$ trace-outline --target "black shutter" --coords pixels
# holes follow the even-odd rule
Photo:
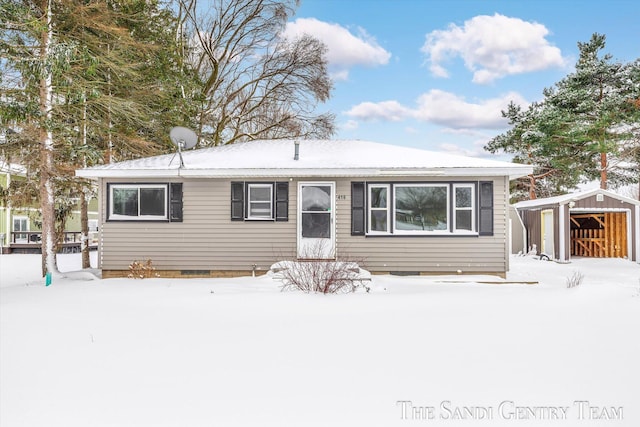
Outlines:
[[[170,207],[169,220],[172,222],[183,222],[183,183],[169,183],[169,190],[170,194],[169,196],[170,204],[169,209]]]
[[[365,235],[365,182],[351,182],[351,235]]]
[[[289,199],[289,183],[285,181],[281,182],[275,182],[275,221],[288,221]]]
[[[240,221],[244,220],[244,182],[231,182],[231,221]]]
[[[491,181],[480,181],[479,186],[479,235],[494,235],[493,225],[493,182]]]

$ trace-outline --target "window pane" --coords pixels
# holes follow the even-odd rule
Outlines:
[[[302,186],[302,211],[330,211],[331,207],[331,186],[307,186]]]
[[[387,208],[387,188],[373,187],[371,190],[371,208]]]
[[[16,231],[27,231],[27,219],[23,218],[14,218],[13,223],[13,230]]]
[[[113,214],[129,216],[138,216],[138,188],[113,188]]]
[[[271,187],[258,187],[250,186],[250,201],[260,201],[265,202],[263,201],[270,202],[271,200]]]
[[[370,231],[384,231],[384,232],[388,231],[387,222],[387,210],[376,210],[371,212],[370,227]]]
[[[457,210],[456,213],[456,230],[467,230],[472,231],[472,210]]]
[[[165,189],[163,188],[140,188],[140,215],[166,216],[166,212]]]
[[[461,207],[472,207],[472,187],[459,187],[455,189],[456,193],[456,207],[460,208]]]
[[[400,230],[425,231],[430,231],[447,230],[447,187],[404,187],[398,186],[395,193],[396,201],[395,215],[396,225],[396,229]]]
[[[330,221],[331,213],[302,213],[302,237],[309,238],[331,238],[330,225]]]
[[[271,202],[254,202],[250,203],[249,210],[249,216],[252,217],[267,218],[271,218],[272,215],[271,210]]]

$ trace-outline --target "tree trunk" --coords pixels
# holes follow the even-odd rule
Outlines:
[[[51,54],[52,34],[52,14],[50,0],[43,0],[43,8],[46,12],[46,26],[41,35],[40,58],[42,62],[42,74],[40,78],[40,111],[44,121],[40,126],[40,155],[41,159],[40,182],[40,193],[42,217],[42,239],[41,243],[43,276],[47,273],[58,274],[55,246],[56,242],[55,219],[55,198],[54,181],[52,175],[54,160],[53,135],[49,128],[52,115],[52,101],[53,97],[52,74],[49,64],[49,58]]]
[[[533,174],[528,176],[529,180],[529,196],[530,200],[535,200],[537,197],[535,188],[536,182],[536,178]]]
[[[81,241],[82,263],[82,269],[91,268],[90,260],[89,239],[88,214],[88,204],[87,197],[83,188],[80,193],[80,206],[81,210],[80,214],[81,218]]]
[[[82,267],[83,269],[90,268],[89,236],[88,217],[88,204],[87,195],[83,184],[80,189],[80,213],[81,235],[81,249]],[[87,145],[87,109],[86,94],[83,92],[82,99],[83,108],[82,113],[82,120],[80,129],[81,133],[81,143],[85,148]],[[83,156],[82,166],[87,167],[86,155],[84,153]]]
[[[606,152],[602,152],[601,154],[600,152],[600,160],[601,166],[600,179],[601,183],[600,188],[606,190],[607,188],[607,170],[608,166],[607,161],[607,154]]]

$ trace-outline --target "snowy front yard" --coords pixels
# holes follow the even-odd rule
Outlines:
[[[528,258],[512,258],[511,281],[540,281],[539,285],[470,283],[489,278],[373,276],[372,292],[341,295],[310,295],[281,291],[271,277],[231,279],[57,280],[48,288],[39,277],[39,257],[27,255],[0,255],[0,426],[188,426],[503,426],[640,426],[640,266],[629,261],[581,259],[565,265]],[[77,270],[81,262],[77,254],[60,257],[61,270]],[[565,282],[577,270],[584,275],[583,285],[567,290]]]

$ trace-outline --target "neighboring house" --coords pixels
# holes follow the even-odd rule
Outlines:
[[[537,252],[560,261],[569,261],[572,256],[589,257],[607,257],[626,258],[640,263],[640,202],[607,190],[594,189],[553,197],[520,202],[514,205],[526,229],[527,247],[530,248],[536,245]]]
[[[423,273],[480,273],[504,275],[508,268],[508,220],[509,180],[532,173],[530,166],[477,158],[463,157],[365,141],[304,140],[299,143],[289,140],[262,140],[183,152],[184,164],[181,168],[179,155],[165,155],[77,170],[77,176],[97,179],[99,191],[100,229],[99,264],[105,278],[126,275],[131,261],[151,259],[161,276],[213,276],[250,274],[254,271],[266,271],[275,262],[285,259],[324,259],[347,258],[360,261],[364,268],[376,273],[414,274]]]
[[[2,253],[40,253],[41,231],[40,225],[41,219],[39,206],[35,203],[29,206],[12,206],[8,200],[0,200],[0,245]],[[65,239],[62,250],[66,252],[76,252],[80,250],[80,232],[81,228],[79,204],[68,218],[65,228]],[[0,190],[7,190],[13,181],[14,186],[25,178],[25,169],[19,165],[6,163],[0,159]],[[89,227],[91,240],[90,245],[97,248],[98,207],[97,198],[89,202]]]

